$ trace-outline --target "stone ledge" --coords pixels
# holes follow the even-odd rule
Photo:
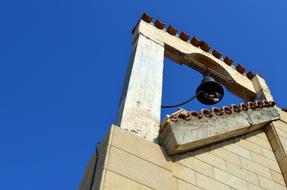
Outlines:
[[[212,117],[204,117],[201,119],[192,119],[188,121],[180,119],[176,122],[171,121],[161,133],[159,136],[159,141],[165,148],[169,155],[186,152],[227,139],[245,134],[251,131],[259,129],[271,122],[280,119],[276,108],[270,107],[265,108],[243,111],[236,113],[227,114],[219,116],[215,115]]]

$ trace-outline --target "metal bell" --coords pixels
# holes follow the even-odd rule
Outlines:
[[[222,99],[224,95],[224,91],[223,87],[210,76],[209,75],[205,75],[203,81],[202,79],[201,83],[196,90],[197,98],[202,104],[211,105],[218,103]]]

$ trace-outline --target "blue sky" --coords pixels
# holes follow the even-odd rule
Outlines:
[[[21,1],[9,0],[0,3],[0,117],[0,189],[15,189],[68,190],[77,188],[83,175],[84,168],[95,150],[95,144],[101,140],[115,119],[124,78],[131,49],[131,31],[143,12],[147,12],[155,18],[159,18],[167,24],[171,24],[179,29],[208,42],[212,47],[233,58],[236,63],[240,63],[250,70],[260,74],[267,80],[275,100],[279,106],[287,107],[286,96],[286,46],[287,42],[286,11],[287,2],[283,0],[271,1],[256,0],[250,1],[151,1],[147,0],[129,1],[62,0],[36,1]],[[177,103],[192,96],[201,78],[199,74],[184,66],[179,66],[166,59],[164,74],[163,104]],[[220,104],[240,103],[241,100],[228,93]],[[183,108],[199,110],[208,106],[201,105],[195,100]],[[175,110],[164,110],[163,115],[169,113]]]

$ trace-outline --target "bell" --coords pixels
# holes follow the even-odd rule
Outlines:
[[[211,105],[218,103],[222,99],[224,95],[224,91],[223,87],[210,76],[209,75],[205,75],[204,78],[201,83],[196,90],[197,98],[202,104]]]

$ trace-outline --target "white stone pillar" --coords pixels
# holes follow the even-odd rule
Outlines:
[[[117,125],[151,141],[152,141],[157,137],[160,123],[161,100],[162,96],[163,67],[164,57],[164,45],[153,41],[140,34],[135,34],[137,38],[134,42],[133,49],[126,78],[121,100],[117,121]]]

